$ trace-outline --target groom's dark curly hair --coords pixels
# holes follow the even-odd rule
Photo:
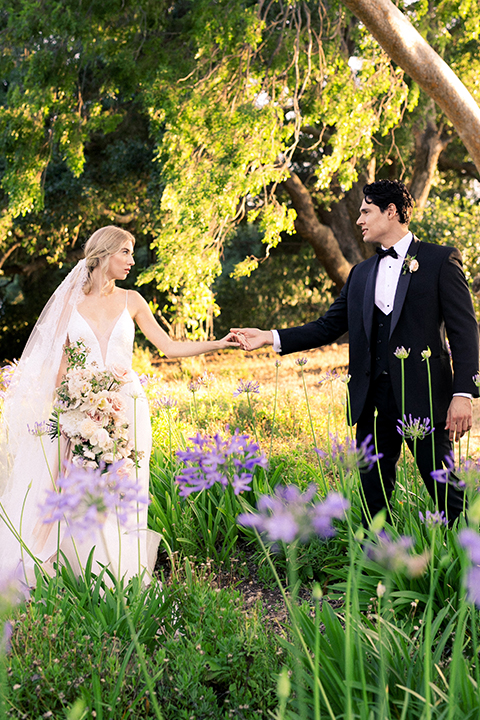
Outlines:
[[[372,203],[378,206],[383,213],[391,203],[395,204],[398,214],[400,223],[404,224],[408,224],[411,218],[414,204],[414,200],[405,185],[401,182],[397,180],[391,180],[383,179],[363,186],[363,192],[365,197],[365,201],[370,204]]]

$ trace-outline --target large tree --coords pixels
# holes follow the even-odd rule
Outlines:
[[[93,0],[86,8],[76,0],[0,0],[3,93],[0,114],[0,148],[2,179],[0,246],[4,307],[18,308],[18,325],[27,324],[21,310],[27,278],[38,278],[42,268],[71,263],[79,255],[80,246],[94,227],[107,222],[122,223],[145,240],[143,282],[152,281],[159,289],[160,312],[172,323],[172,331],[208,332],[215,309],[211,287],[221,268],[222,249],[235,240],[238,223],[252,225],[263,239],[265,256],[285,235],[296,231],[306,239],[338,288],[342,286],[351,266],[367,253],[355,226],[362,184],[376,176],[403,175],[423,207],[439,167],[461,180],[475,173],[450,121],[439,111],[380,46],[366,27],[339,2],[265,0],[113,0],[109,3]],[[478,48],[473,41],[474,6],[465,14],[466,1],[445,0],[441,3],[412,2],[405,9],[411,22],[430,33],[428,39],[463,78],[470,90],[477,91]],[[235,275],[249,274],[259,263],[258,253],[236,264]],[[429,8],[442,8],[432,23]]]

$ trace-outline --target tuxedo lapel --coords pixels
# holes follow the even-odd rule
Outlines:
[[[402,269],[399,279],[395,296],[390,329],[390,336],[392,335],[400,316],[411,279],[412,273],[407,270],[405,273]],[[420,241],[414,237],[409,247],[407,254],[411,257],[416,256],[420,245]]]
[[[375,285],[379,260],[380,259],[377,255],[373,260],[371,269],[368,274],[365,286],[363,310],[363,319],[365,331],[369,342],[370,343],[373,319],[373,314],[375,299]]]

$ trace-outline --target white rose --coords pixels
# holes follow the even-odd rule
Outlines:
[[[100,447],[102,451],[110,450],[113,446],[113,442],[108,433],[104,428],[98,428],[95,433],[91,437],[91,443]]]
[[[81,435],[87,440],[91,438],[98,428],[98,425],[91,419],[87,417],[83,421],[80,426],[79,430]]]
[[[412,273],[417,271],[419,268],[419,262],[415,259],[413,259],[410,263],[409,269]]]

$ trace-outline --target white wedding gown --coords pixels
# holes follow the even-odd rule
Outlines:
[[[114,364],[131,370],[131,381],[123,386],[120,391],[126,403],[131,436],[136,437],[138,451],[142,453],[138,475],[142,488],[142,495],[148,496],[149,482],[149,462],[151,450],[151,428],[147,398],[136,373],[131,369],[134,337],[134,323],[127,308],[128,298],[127,292],[125,308],[105,334],[101,337],[75,307],[72,311],[68,327],[68,339],[71,344],[81,339],[89,350],[88,361],[103,369]],[[97,574],[104,564],[119,578],[129,579],[140,571],[148,583],[155,563],[160,535],[147,529],[147,505],[141,505],[137,522],[137,512],[132,520],[133,531],[119,530],[116,515],[112,514],[108,517],[102,529],[93,531],[89,537],[80,540],[65,533],[66,527],[61,527],[60,548],[77,574],[81,573],[79,561],[84,568],[90,552],[95,545],[93,571]],[[16,472],[28,473],[32,483],[28,496],[24,514],[24,520],[20,526],[20,510],[23,498],[15,497],[15,491],[1,499],[16,528],[22,527],[22,537],[32,553],[41,561],[45,570],[51,574],[57,558],[58,524],[44,525],[37,509],[35,516],[35,507],[45,499],[45,490],[53,487],[46,465],[32,468],[27,458],[19,456],[16,460]],[[0,554],[0,579],[7,565],[14,567],[21,558],[20,545],[11,533],[2,528]],[[51,471],[55,476],[58,472],[58,457],[56,445],[45,435],[43,441]],[[24,551],[23,562],[29,584],[34,584],[33,563]],[[28,418],[27,422],[33,423],[35,419]],[[39,443],[41,438],[31,438]]]

